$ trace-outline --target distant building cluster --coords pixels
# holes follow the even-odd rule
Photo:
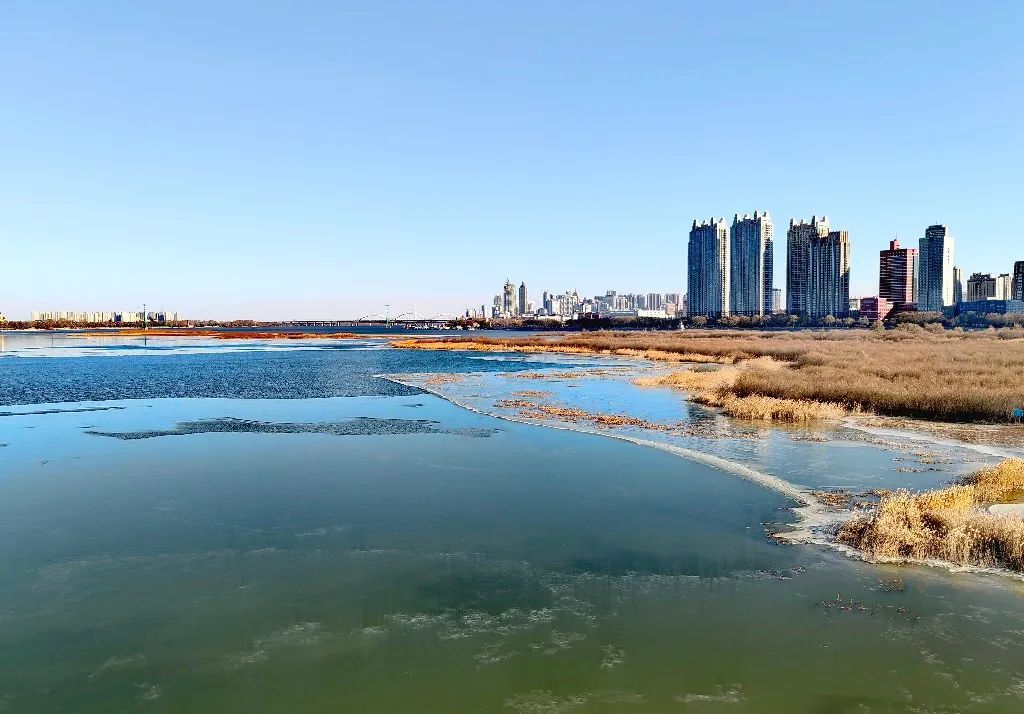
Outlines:
[[[526,283],[521,283],[517,288],[511,280],[505,282],[501,293],[494,296],[489,310],[484,304],[478,309],[467,309],[465,315],[469,318],[515,319],[519,318],[569,320],[591,317],[625,317],[674,318],[680,314],[685,314],[685,297],[678,293],[620,293],[614,290],[607,291],[604,295],[582,296],[575,290],[558,293],[543,291],[539,301],[531,300]]]
[[[762,316],[781,312],[812,319],[862,317],[870,321],[884,320],[893,310],[959,313],[993,313],[1024,312],[1024,261],[1015,262],[1012,274],[974,274],[968,279],[965,292],[961,270],[954,263],[955,240],[945,225],[927,226],[917,248],[902,247],[898,240],[890,241],[888,249],[880,251],[878,295],[861,298],[850,298],[851,241],[848,231],[831,229],[827,217],[812,216],[810,221],[790,219],[787,233],[785,310],[780,289],[773,287],[773,225],[767,212],[734,216],[731,226],[722,218],[693,222],[689,236],[688,267],[688,317]]]
[[[975,273],[964,283],[962,271],[955,263],[955,240],[945,225],[937,224],[926,227],[917,249],[901,247],[898,240],[890,241],[889,249],[880,251],[879,268],[879,295],[872,300],[870,309],[865,309],[862,298],[860,313],[872,320],[883,320],[893,311],[943,312],[950,315],[972,313],[982,314],[1024,312],[1024,261],[1015,262],[1013,273],[996,275]],[[1021,292],[1013,292],[1019,283]]]
[[[34,311],[29,315],[32,322],[65,322],[79,324],[140,324],[144,322],[159,323],[171,323],[178,322],[183,320],[177,312],[162,311],[79,312],[73,311]]]
[[[689,236],[688,268],[689,284],[688,316],[716,318],[731,316],[760,317],[783,311],[781,288],[774,288],[774,227],[769,212],[735,215],[731,225],[722,219],[694,221]],[[813,216],[810,222],[791,220],[787,234],[787,271],[785,311],[791,314],[815,318],[845,316],[849,313],[850,239],[847,231],[830,229],[827,217]]]
[[[559,294],[545,291],[537,302],[531,300],[526,284],[507,281],[490,304],[466,311],[466,318],[540,318],[566,320],[594,317],[709,318],[737,317],[756,318],[782,314],[814,321],[858,318],[877,323],[895,312],[941,312],[950,316],[969,313],[989,314],[1024,313],[1024,260],[1015,262],[1012,271],[998,274],[976,273],[965,280],[954,259],[955,240],[946,225],[937,224],[926,227],[916,247],[905,247],[895,238],[879,254],[878,295],[850,297],[852,240],[848,231],[831,227],[827,216],[790,220],[786,234],[785,289],[774,285],[775,242],[774,226],[768,211],[749,214],[735,214],[731,223],[720,217],[693,221],[689,232],[687,265],[688,293],[619,293],[611,289],[604,294],[586,298],[574,290]]]

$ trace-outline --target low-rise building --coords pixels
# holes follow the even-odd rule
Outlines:
[[[989,274],[973,273],[967,282],[965,302],[976,302],[998,297],[997,292],[997,281]]]
[[[960,314],[974,313],[979,314],[1015,314],[1024,313],[1024,300],[1016,300],[985,299],[973,301],[964,301],[959,307]]]
[[[877,296],[860,298],[859,305],[860,317],[866,319],[871,322],[879,322],[886,319],[892,311],[894,306],[893,302],[885,298]]]

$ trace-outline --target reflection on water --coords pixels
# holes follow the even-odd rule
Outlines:
[[[641,414],[654,421],[707,420],[723,429],[721,436],[691,443],[805,485],[944,478],[939,472],[898,472],[907,454],[844,433],[824,443],[799,434],[732,426],[664,391],[648,391],[639,401],[625,376],[578,377],[551,384],[499,376],[504,369],[579,370],[569,359],[559,366],[385,350],[297,351],[117,358],[129,377],[158,370],[186,380],[187,397],[152,398],[170,389],[103,378],[100,387],[116,399],[57,405],[60,396],[82,392],[82,377],[113,369],[114,359],[76,358],[94,366],[68,370],[61,359],[33,360],[31,396],[0,420],[0,521],[0,703],[10,711],[509,711],[513,712],[658,711],[844,712],[861,711],[1015,711],[1024,695],[1022,586],[1014,581],[938,570],[869,565],[817,547],[780,545],[765,536],[771,523],[791,519],[792,500],[687,459],[608,438],[499,420],[373,377],[384,372],[467,374],[435,385],[488,405],[518,390],[549,391],[565,404]],[[269,381],[286,358],[331,380],[312,397],[280,399]],[[261,398],[197,398],[206,382],[212,394],[239,393],[234,381],[260,385]],[[98,438],[95,434],[173,434],[174,438]],[[965,463],[936,464],[952,474]]]

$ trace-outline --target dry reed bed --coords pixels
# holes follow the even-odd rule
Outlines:
[[[884,415],[954,422],[1005,422],[1013,408],[1024,406],[1024,329],[977,332],[935,332],[911,327],[891,331],[823,332],[769,332],[703,331],[637,333],[597,332],[555,337],[522,336],[518,337],[394,341],[394,346],[406,348],[607,354],[647,358],[663,362],[696,362],[746,366],[727,390],[735,398],[753,397],[813,402]],[[744,412],[770,414],[779,404],[750,401],[729,406],[740,415]],[[781,410],[785,419],[799,405],[788,405]]]
[[[1024,519],[1019,515],[994,515],[984,510],[988,504],[1014,502],[1024,497],[1024,461],[1011,459],[966,477],[948,488],[915,494],[907,491],[884,493],[871,514],[853,519],[840,528],[837,538],[839,542],[855,547],[871,558],[896,561],[919,560],[941,560],[960,565],[999,566],[1020,572],[1024,570]]]
[[[495,405],[500,408],[519,410],[518,416],[528,419],[539,419],[554,418],[564,422],[572,423],[587,422],[599,427],[608,428],[628,426],[657,431],[672,431],[680,428],[680,425],[669,425],[656,423],[640,418],[627,415],[592,413],[581,409],[544,404],[540,404],[522,399],[506,399],[498,401]]]
[[[730,416],[737,418],[756,421],[771,421],[793,423],[806,423],[817,420],[838,419],[848,414],[850,410],[840,404],[819,402],[806,399],[793,399],[755,395],[736,396],[735,387],[745,370],[755,368],[767,370],[779,369],[781,365],[766,358],[756,358],[742,367],[730,366],[710,371],[693,371],[679,372],[657,377],[639,378],[633,381],[640,386],[669,386],[687,391],[694,402],[717,407]]]

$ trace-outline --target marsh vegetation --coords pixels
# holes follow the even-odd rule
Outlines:
[[[676,386],[691,388],[710,404],[714,404],[737,416],[803,421],[808,415],[858,411],[880,415],[954,422],[1007,422],[1014,408],[1024,406],[1024,329],[989,330],[980,332],[949,331],[905,325],[895,330],[788,332],[689,331],[677,333],[653,332],[599,332],[558,336],[531,336],[496,338],[397,340],[393,345],[406,348],[620,355],[664,362],[711,363],[738,367],[719,378],[677,376]]]
[[[904,491],[883,494],[869,514],[857,517],[843,525],[838,532],[838,542],[857,548],[871,558],[889,560],[941,560],[961,565],[998,566],[1024,572],[1024,518],[1020,513],[994,514],[987,509],[993,504],[1018,502],[1024,495],[1024,461],[1011,459],[965,477],[947,488],[919,493]]]

